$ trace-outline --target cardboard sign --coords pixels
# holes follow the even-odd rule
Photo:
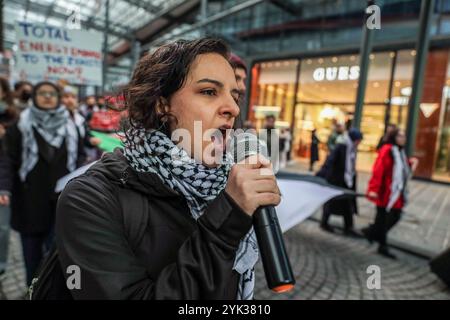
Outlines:
[[[73,84],[102,86],[102,35],[97,32],[81,30],[73,30],[46,25],[27,22],[18,22],[16,25],[16,33],[18,50],[16,54],[18,72],[21,79],[36,82],[46,80],[55,82],[58,80],[63,79]]]

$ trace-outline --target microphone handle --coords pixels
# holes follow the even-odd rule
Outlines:
[[[273,291],[279,293],[289,291],[294,287],[295,281],[290,263],[283,240],[282,233],[274,206],[265,206],[257,209],[257,210],[253,216],[253,224],[257,239],[267,283],[269,288]]]

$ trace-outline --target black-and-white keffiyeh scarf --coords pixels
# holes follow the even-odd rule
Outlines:
[[[348,188],[352,188],[354,183],[355,172],[356,158],[356,148],[354,143],[351,139],[347,133],[343,135],[344,142],[346,146],[346,157],[344,179],[346,184]]]
[[[62,105],[57,108],[50,110],[43,110],[33,106],[29,107],[21,113],[18,123],[18,127],[22,134],[22,162],[19,171],[20,180],[25,181],[28,174],[34,167],[38,161],[38,145],[35,137],[33,127],[37,131],[48,144],[59,149],[65,138],[67,150],[67,169],[70,171],[75,171],[78,151],[78,135],[75,123],[69,119],[69,111]]]
[[[77,111],[76,110],[73,114],[73,118],[72,120],[75,124],[79,134],[80,138],[84,138],[86,134],[85,123],[85,118]]]
[[[393,168],[393,172],[390,197],[385,211],[389,212],[399,197],[403,194],[403,200],[406,205],[407,199],[407,182],[411,174],[411,170],[409,166],[407,157],[404,150],[395,145],[393,145],[391,149],[391,153],[394,161]]]
[[[197,220],[204,212],[209,203],[225,188],[229,172],[233,163],[231,157],[227,156],[224,163],[215,168],[210,168],[198,163],[188,155],[186,151],[174,144],[169,137],[157,130],[131,129],[127,132],[124,144],[124,153],[132,168],[138,172],[152,172],[158,175],[165,185],[181,194],[186,198],[192,217]],[[252,299],[255,280],[254,273],[254,266],[259,256],[256,237],[253,227],[240,243],[233,268],[241,275],[238,290],[237,299],[242,300]]]

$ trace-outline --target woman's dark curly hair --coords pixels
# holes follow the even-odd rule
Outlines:
[[[215,53],[219,54],[229,61],[230,53],[228,46],[223,40],[210,38],[203,38],[196,40],[180,40],[161,46],[153,52],[141,58],[136,67],[130,82],[123,90],[124,102],[124,108],[128,110],[128,115],[129,125],[136,128],[157,129],[170,136],[170,129],[168,123],[169,118],[176,120],[165,108],[172,95],[184,85],[191,66],[196,57],[201,54],[211,53]]]

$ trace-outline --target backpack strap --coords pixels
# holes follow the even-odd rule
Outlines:
[[[125,236],[133,251],[135,252],[142,240],[148,223],[148,199],[142,194],[124,186],[117,189],[118,191],[118,198],[121,208],[122,220],[124,228]]]

